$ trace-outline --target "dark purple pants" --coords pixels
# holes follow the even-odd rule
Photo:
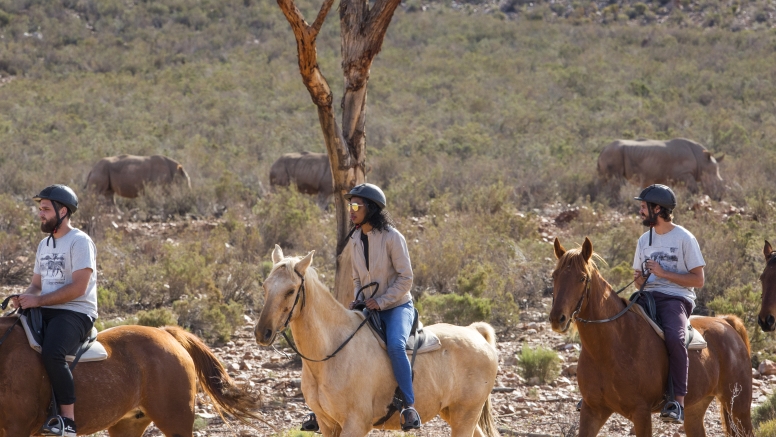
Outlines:
[[[656,310],[662,322],[669,361],[669,373],[672,377],[674,396],[685,396],[687,392],[688,369],[689,363],[688,353],[685,347],[685,328],[692,310],[692,304],[686,299],[657,292],[652,292],[656,306]]]

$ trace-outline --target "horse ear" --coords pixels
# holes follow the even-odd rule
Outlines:
[[[280,262],[284,257],[283,252],[280,246],[276,244],[274,249],[272,253],[272,260],[274,264],[276,264]]]
[[[765,258],[767,261],[769,259],[773,252],[773,250],[771,245],[766,239],[763,251]]]
[[[312,263],[313,255],[315,251],[312,250],[301,260],[298,262],[294,268],[302,275],[304,275],[307,269]]]
[[[593,247],[592,243],[587,236],[584,243],[582,247],[581,254],[584,258],[586,262],[589,261],[592,256],[593,252]]]
[[[566,249],[562,246],[558,238],[556,237],[554,241],[554,252],[557,259],[559,259],[566,253]]]

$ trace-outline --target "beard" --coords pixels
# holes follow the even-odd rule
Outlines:
[[[51,219],[41,223],[40,228],[42,232],[47,233],[52,233],[55,229],[57,225],[57,221],[55,217]]]
[[[649,218],[642,216],[642,222],[643,226],[649,227],[653,227],[657,222],[656,218],[652,220],[649,219]]]

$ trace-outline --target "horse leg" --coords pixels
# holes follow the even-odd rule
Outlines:
[[[704,422],[705,414],[713,398],[712,396],[702,399],[698,402],[686,407],[685,412],[685,418],[684,427],[687,437],[706,437]]]
[[[478,408],[454,409],[448,411],[448,420],[447,420],[451,427],[451,437],[469,437],[477,435],[483,435],[481,430],[477,434],[479,417],[482,411],[482,407]]]
[[[371,430],[372,426],[370,420],[371,419],[368,414],[364,415],[354,412],[349,415],[342,427],[342,430],[338,437],[365,437]]]
[[[587,403],[583,402],[582,409],[580,414],[579,437],[591,437],[596,436],[601,428],[606,422],[612,413],[610,409],[604,407],[600,407],[595,410],[592,409]]]
[[[727,395],[723,397],[719,396],[717,400],[720,405],[722,421],[726,436],[749,436],[753,435],[753,428],[751,420],[751,412],[749,408],[751,404],[751,394],[746,400],[732,395]]]
[[[141,413],[138,414],[142,417],[133,416],[126,418],[124,418],[108,429],[109,437],[141,437],[146,429],[151,423],[151,419]]]

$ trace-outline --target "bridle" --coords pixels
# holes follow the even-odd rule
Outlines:
[[[636,299],[632,296],[630,301],[626,307],[613,317],[604,319],[590,320],[577,317],[577,315],[581,309],[584,300],[586,296],[589,298],[591,280],[590,275],[586,275],[585,285],[585,289],[582,294],[574,312],[570,315],[570,321],[573,322],[578,321],[586,324],[589,323],[594,323],[596,324],[609,322],[618,319],[628,311],[636,303],[638,295],[642,293],[647,281],[645,280],[640,289],[635,293]],[[635,279],[614,293],[618,295],[628,287],[635,282]]]
[[[301,282],[296,292],[295,301],[283,326],[279,331],[285,339],[287,343],[299,356],[308,361],[313,362],[324,362],[334,357],[343,348],[368,321],[368,317],[365,318],[356,329],[334,352],[322,359],[318,360],[307,357],[300,352],[286,334],[286,330],[288,327],[294,311],[301,297],[302,304],[301,304],[300,309],[304,307],[306,299],[305,286],[305,277],[294,268],[293,271],[300,277]],[[371,283],[366,286],[362,287],[362,289],[372,285]],[[278,330],[274,332],[277,334]]]

